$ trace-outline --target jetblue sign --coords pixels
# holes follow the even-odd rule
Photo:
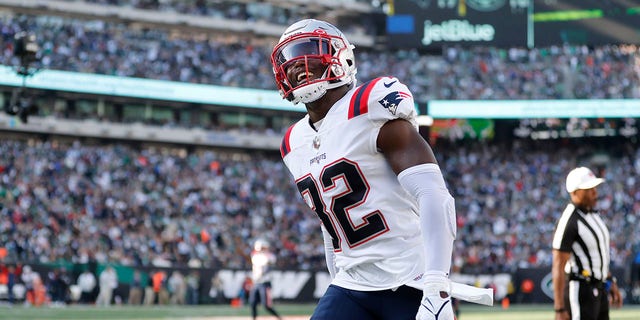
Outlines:
[[[422,40],[422,44],[427,46],[432,44],[434,42],[488,42],[492,42],[495,37],[495,28],[489,24],[484,24],[472,25],[468,20],[451,20],[445,21],[440,24],[434,24],[429,20],[424,21],[424,32]]]
[[[388,16],[387,23],[388,46],[394,48],[408,48],[437,49],[449,45],[486,45],[503,47],[520,46],[527,46],[527,28],[529,1],[515,0],[506,0],[484,1],[480,0],[454,1],[441,0],[437,1],[415,1],[394,1],[393,15]]]

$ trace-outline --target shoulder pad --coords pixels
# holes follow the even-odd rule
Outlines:
[[[408,88],[395,77],[379,77],[364,84],[357,88],[351,99],[349,109],[349,119],[366,114],[372,121],[386,121],[398,118],[402,118],[414,122],[416,116],[415,105],[412,94]]]

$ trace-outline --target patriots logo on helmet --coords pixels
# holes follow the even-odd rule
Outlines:
[[[388,94],[382,99],[378,101],[383,107],[387,109],[394,115],[396,115],[397,108],[401,101],[406,98],[410,98],[411,96],[409,93],[397,91],[395,91]]]

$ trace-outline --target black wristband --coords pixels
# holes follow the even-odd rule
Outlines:
[[[553,310],[557,313],[561,313],[567,311],[565,308],[561,308]]]

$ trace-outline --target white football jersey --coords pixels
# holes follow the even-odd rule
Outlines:
[[[276,258],[274,254],[268,251],[254,251],[251,253],[252,271],[252,279],[254,283],[258,284],[267,282],[271,280],[269,272],[273,264],[275,264]]]
[[[318,216],[332,237],[337,273],[332,283],[346,288],[365,291],[389,289],[418,281],[424,270],[424,256],[417,202],[399,183],[396,175],[377,148],[377,136],[382,125],[389,120],[400,118],[408,120],[417,128],[414,100],[408,88],[394,77],[380,77],[351,90],[333,106],[315,130],[310,123],[308,115],[289,128],[281,144],[281,154],[286,165],[294,177],[297,186],[304,200]]]

